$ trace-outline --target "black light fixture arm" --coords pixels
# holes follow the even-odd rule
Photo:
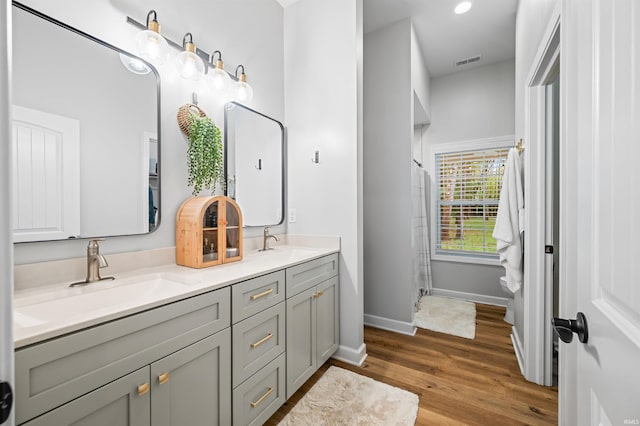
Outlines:
[[[147,28],[148,28],[151,21],[157,21],[157,14],[155,10],[150,10],[147,15],[146,22],[146,24]],[[150,17],[153,16],[153,18]]]
[[[185,48],[187,43],[189,43],[193,44],[193,37],[191,33],[189,32],[188,32],[183,36],[182,47]],[[189,39],[189,41],[187,41],[187,36]]]
[[[215,50],[211,55],[210,63],[215,66],[215,59],[216,53],[218,56],[218,60],[222,61],[222,57],[221,52],[220,50]]]
[[[245,74],[245,69],[243,65],[241,64],[237,66],[235,72],[235,77],[238,78],[238,71],[241,67],[242,69],[242,70],[241,74]]]

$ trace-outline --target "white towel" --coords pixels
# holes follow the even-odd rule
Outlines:
[[[508,154],[501,191],[495,227],[492,235],[496,240],[500,262],[506,271],[507,285],[510,290],[515,292],[520,289],[523,279],[523,264],[521,232],[524,231],[524,197],[520,156],[516,149],[512,148]]]

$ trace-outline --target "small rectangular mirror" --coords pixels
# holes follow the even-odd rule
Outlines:
[[[235,200],[241,208],[245,227],[257,227],[278,225],[284,222],[285,176],[285,151],[284,128],[281,122],[236,102],[230,102],[225,105],[225,175],[227,179],[225,194]]]

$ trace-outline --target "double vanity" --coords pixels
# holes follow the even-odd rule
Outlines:
[[[339,347],[339,318],[338,239],[324,238],[306,245],[292,237],[272,251],[246,250],[244,261],[201,270],[166,264],[120,272],[114,281],[102,281],[80,288],[69,288],[67,283],[20,290],[15,294],[16,394],[16,423],[30,425],[211,425],[259,425],[268,419]]]
[[[108,255],[109,267],[103,273],[116,279],[97,281],[106,260],[99,254],[97,243],[89,246],[88,257],[30,264],[31,250],[16,245],[14,309],[16,424],[23,425],[245,425],[262,424],[339,348],[339,238],[283,236],[274,250],[259,252],[259,242],[242,238],[241,225],[259,227],[284,224],[286,152],[284,127],[280,122],[240,103],[230,102],[224,105],[224,162],[225,194],[236,201],[245,221],[229,224],[223,214],[204,230],[200,216],[196,222],[205,239],[189,254],[202,257],[195,267],[224,263],[210,268],[194,269],[182,266],[175,247]],[[161,201],[162,169],[174,178],[181,169],[160,168],[161,156],[187,155],[182,141],[163,144],[160,110],[160,73],[151,63],[26,5],[13,1],[14,78],[13,91],[16,142],[14,169],[24,183],[13,190],[16,200],[14,242],[35,242],[37,248],[46,241],[84,239],[99,236],[138,236],[158,229],[161,205],[169,211],[176,207]],[[157,244],[181,245],[166,233],[153,239],[120,239],[114,251]],[[174,93],[169,99],[181,99],[185,96],[170,67],[164,67],[163,93]],[[123,15],[113,29],[104,33],[121,44],[123,31],[130,31]],[[64,247],[79,247],[70,241],[42,257],[49,259],[69,257]],[[42,133],[50,152],[65,152],[65,156],[36,155]],[[58,196],[40,197],[43,179]],[[32,51],[44,52],[49,67],[46,73],[39,72],[43,59]],[[78,56],[91,66],[91,73],[76,66]],[[145,67],[147,74],[130,68],[132,59]],[[44,177],[42,170],[62,170],[66,172]],[[85,276],[91,284],[69,287]],[[94,103],[100,99],[100,110],[85,107]],[[235,244],[221,244],[223,234]]]

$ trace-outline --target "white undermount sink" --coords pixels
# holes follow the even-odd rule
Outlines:
[[[184,292],[186,284],[169,278],[163,274],[154,274],[136,278],[130,278],[119,280],[94,282],[83,287],[67,288],[52,292],[47,300],[40,298],[24,301],[14,308],[14,322],[21,327],[32,327],[89,314],[93,314],[116,309],[124,310],[130,307],[138,306],[159,298],[169,297]]]

